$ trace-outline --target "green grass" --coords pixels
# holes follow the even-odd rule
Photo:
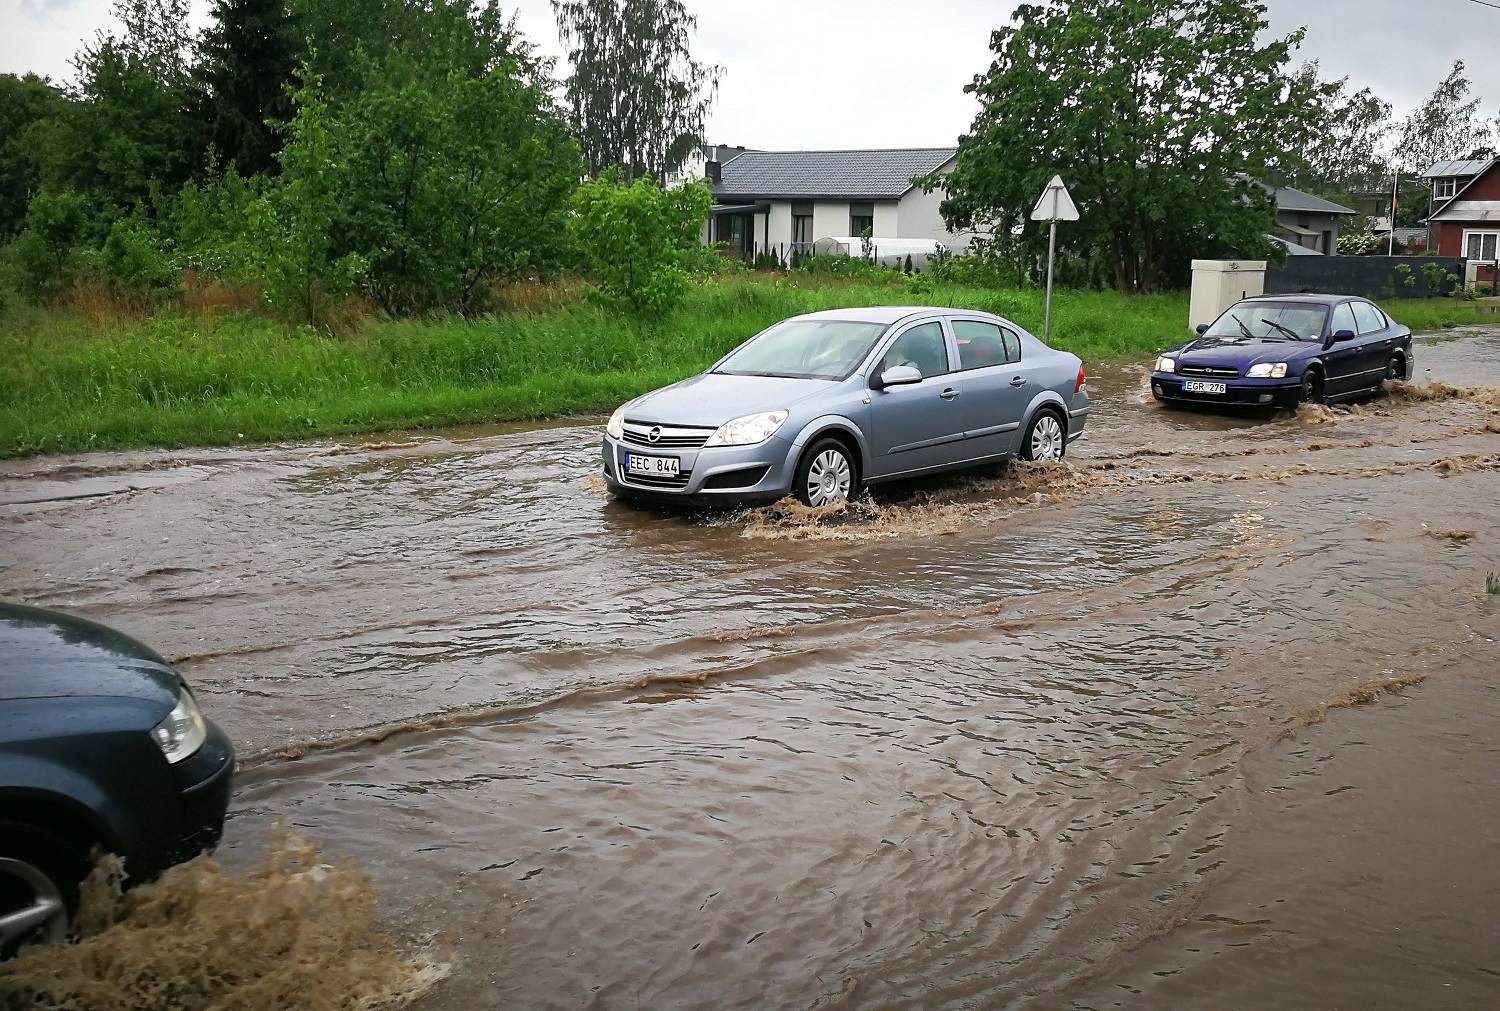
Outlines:
[[[0,456],[126,447],[208,445],[608,411],[625,399],[696,372],[747,337],[783,317],[819,309],[880,304],[937,304],[993,311],[1039,334],[1044,310],[1040,292],[945,288],[919,294],[904,284],[847,284],[796,275],[727,278],[699,285],[685,305],[657,320],[640,320],[589,304],[475,320],[374,321],[356,337],[340,340],[250,315],[213,318],[163,314],[98,333],[75,315],[22,309],[0,320]],[[1055,297],[1054,343],[1090,361],[1146,356],[1186,338],[1187,295],[1131,297],[1108,293],[1062,291]],[[1423,321],[1466,322],[1463,302],[1423,307]],[[1403,322],[1417,318],[1398,302],[1391,308]]]

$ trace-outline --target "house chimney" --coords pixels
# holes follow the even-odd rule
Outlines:
[[[705,175],[710,184],[717,185],[722,183],[722,166],[718,161],[710,160],[705,163]]]

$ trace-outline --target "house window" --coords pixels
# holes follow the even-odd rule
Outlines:
[[[1456,178],[1437,179],[1434,183],[1434,196],[1438,199],[1446,199],[1455,196],[1457,189],[1457,182]]]
[[[1467,258],[1473,260],[1495,262],[1500,254],[1500,232],[1479,232],[1471,231],[1466,233],[1465,245]]]
[[[867,232],[873,235],[874,217],[874,203],[850,203],[850,235],[856,237],[865,235]]]
[[[814,241],[813,231],[814,211],[813,205],[809,203],[793,203],[792,208],[792,229],[791,242],[796,243],[810,243]]]

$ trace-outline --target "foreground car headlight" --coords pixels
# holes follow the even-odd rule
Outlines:
[[[785,409],[737,418],[723,424],[713,433],[705,444],[706,447],[719,446],[745,446],[758,444],[767,440],[784,424],[789,415]]]
[[[1175,373],[1176,367],[1176,363],[1175,359],[1167,356],[1160,356],[1156,361],[1155,366],[1155,370],[1159,372],[1170,373]]]
[[[622,405],[620,408],[616,409],[607,422],[606,429],[607,434],[613,438],[618,439],[623,438],[623,426],[625,418],[625,409]]]
[[[177,704],[162,722],[152,729],[151,735],[161,749],[170,764],[175,764],[195,754],[206,740],[206,725],[196,703],[185,686],[179,689]]]
[[[1251,366],[1246,373],[1246,378],[1282,378],[1286,376],[1288,367],[1287,363],[1262,363]]]

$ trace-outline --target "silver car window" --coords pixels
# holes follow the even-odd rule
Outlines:
[[[1018,361],[1020,356],[1018,339],[995,324],[970,320],[954,320],[952,325],[959,356],[959,368],[965,371]]]
[[[878,373],[902,365],[916,367],[924,378],[944,374],[949,371],[948,350],[941,323],[934,321],[913,326],[897,337],[882,357]]]
[[[714,371],[721,374],[840,380],[851,375],[889,327],[885,324],[839,320],[794,319],[775,325],[745,344],[720,363]]]

